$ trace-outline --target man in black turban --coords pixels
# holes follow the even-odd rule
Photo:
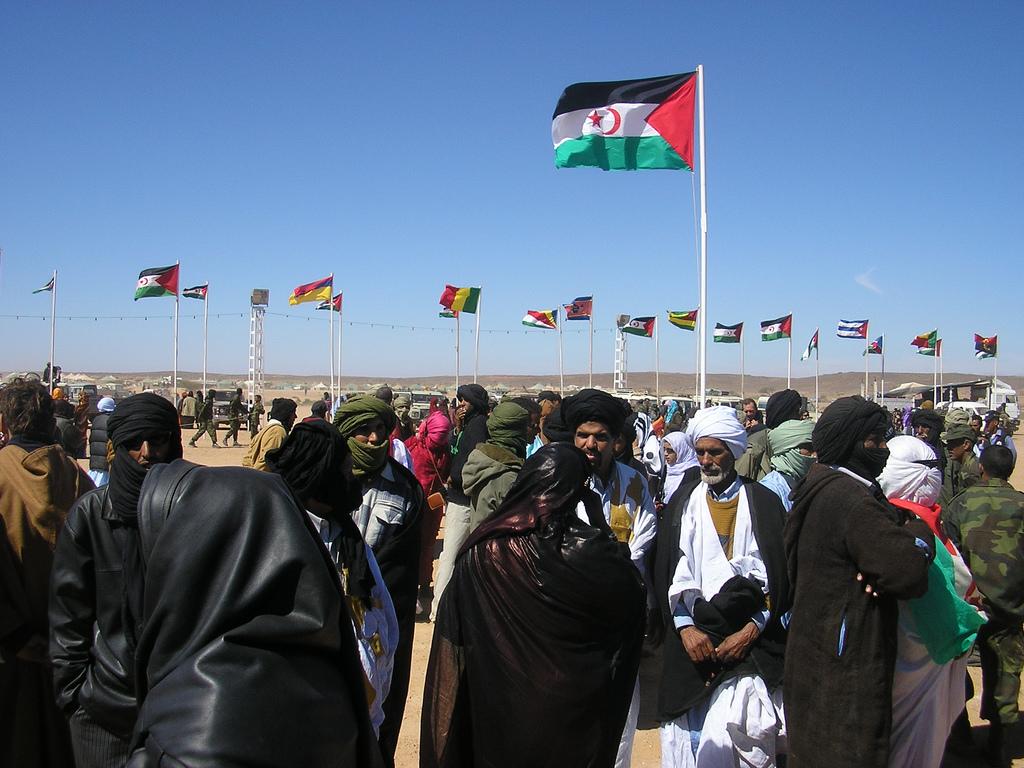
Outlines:
[[[471,528],[472,502],[463,486],[463,470],[471,452],[488,439],[487,417],[490,410],[488,393],[482,386],[475,384],[466,384],[459,387],[456,394],[457,404],[454,419],[456,426],[461,425],[461,429],[453,439],[450,475],[445,512],[444,543],[439,559],[437,575],[434,585],[434,597],[432,607],[432,616],[436,616],[442,594],[453,571],[456,557]]]
[[[919,597],[926,592],[934,539],[926,523],[887,503],[876,481],[888,457],[884,436],[889,426],[884,409],[858,396],[838,399],[824,411],[811,436],[818,461],[792,496],[794,503],[785,529],[785,545],[793,602],[783,678],[791,765],[843,768],[885,768],[888,764],[892,709],[892,683],[896,652],[898,600]]]
[[[631,560],[645,578],[648,572],[647,556],[654,544],[657,530],[657,517],[647,478],[635,469],[615,459],[615,443],[625,427],[627,411],[622,402],[608,393],[597,389],[584,389],[575,395],[563,399],[561,411],[576,447],[584,452],[592,468],[588,485],[599,497],[604,519],[620,542],[628,544]],[[639,687],[638,683],[621,738],[617,762],[628,764],[639,713]],[[582,502],[576,511],[582,520],[588,519]]]
[[[51,582],[50,617],[50,645],[57,702],[70,720],[73,747],[78,768],[121,766],[126,762],[137,709],[133,662],[142,610],[144,579],[138,544],[137,508],[142,485],[151,467],[182,457],[181,433],[176,410],[168,400],[151,393],[141,393],[120,403],[106,424],[114,451],[109,484],[83,496],[71,510],[57,544]]]
[[[373,690],[367,696],[372,726],[378,733],[385,718],[384,705],[390,691],[396,650],[399,639],[399,627],[394,605],[372,550],[364,541],[351,515],[362,501],[362,484],[353,475],[349,449],[345,438],[323,419],[310,419],[295,426],[280,448],[269,453],[266,460],[269,471],[280,474],[304,508],[338,567],[366,678]]]
[[[935,451],[940,463],[938,468],[945,473],[947,458],[941,438],[945,425],[945,420],[943,416],[933,409],[922,409],[915,410],[911,417],[911,426],[914,432],[914,436],[931,446]]]

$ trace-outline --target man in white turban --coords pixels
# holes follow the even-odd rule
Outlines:
[[[772,491],[737,474],[736,461],[747,448],[747,433],[731,407],[704,408],[691,419],[688,429],[700,467],[700,478],[681,485],[670,500],[659,524],[655,584],[667,636],[664,643],[664,668],[659,699],[661,727],[662,765],[674,768],[709,768],[738,765],[774,766],[784,723],[781,708],[781,688],[785,631],[779,619],[787,609],[789,591],[782,535],[785,515],[781,502]]]
[[[899,624],[892,692],[892,723],[888,765],[936,768],[941,764],[951,728],[963,709],[966,698],[965,676],[969,652],[985,620],[967,599],[978,596],[969,571],[960,553],[942,529],[937,501],[942,489],[942,473],[938,467],[938,456],[930,445],[915,437],[898,436],[888,441],[889,457],[878,481],[888,500],[927,523],[935,538],[935,558],[929,566],[928,590],[923,597],[899,601]]]

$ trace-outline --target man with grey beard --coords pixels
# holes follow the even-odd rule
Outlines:
[[[693,439],[701,476],[676,490],[659,521],[655,586],[665,628],[664,665],[659,702],[661,727],[662,767],[722,764],[776,765],[776,737],[782,728],[781,693],[785,631],[779,619],[787,609],[789,590],[783,542],[785,515],[780,499],[770,490],[736,473],[736,461],[747,449],[747,434],[732,408],[721,406],[698,410],[686,430]]]

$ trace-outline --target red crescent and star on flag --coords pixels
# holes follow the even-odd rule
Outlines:
[[[586,118],[593,132],[603,135],[611,135],[616,133],[621,126],[621,115],[615,108],[609,107],[604,107],[592,111]],[[611,117],[612,121],[611,128],[605,129],[605,119]]]

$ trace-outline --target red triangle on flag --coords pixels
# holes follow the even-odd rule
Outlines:
[[[694,167],[693,157],[694,141],[694,118],[697,75],[689,79],[655,109],[647,118],[647,123],[652,126],[679,155],[692,171]]]

